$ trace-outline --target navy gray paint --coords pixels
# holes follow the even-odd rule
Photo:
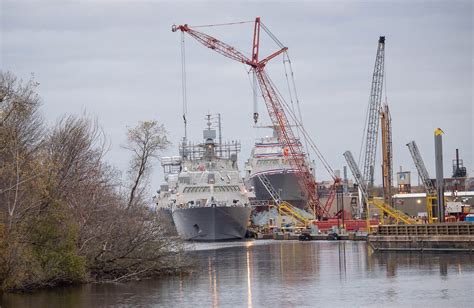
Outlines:
[[[437,199],[437,216],[439,222],[445,222],[444,199],[444,184],[443,165],[442,142],[442,136],[443,132],[440,128],[436,129],[434,134],[435,148],[435,157],[436,177]]]
[[[251,210],[251,207],[201,207],[195,208],[175,209],[172,214],[178,233],[182,239],[196,241],[213,241],[239,239],[244,239]]]

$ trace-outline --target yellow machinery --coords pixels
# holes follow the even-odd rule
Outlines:
[[[291,218],[295,227],[301,227],[306,228],[310,225],[313,220],[305,217],[299,212],[299,210],[289,203],[285,201],[281,201],[278,207],[278,211],[280,219],[280,226],[281,224],[281,216],[286,216]]]
[[[427,193],[426,198],[427,219],[428,223],[438,222],[436,221],[439,220],[435,217],[433,217],[433,205],[437,204],[437,197],[438,196]]]
[[[392,137],[391,118],[388,105],[385,103],[382,108],[380,115],[381,128],[382,138],[382,160],[383,190],[384,202],[389,205],[392,205],[393,162]]]
[[[404,213],[394,208],[390,205],[385,202],[384,203],[384,199],[378,198],[372,198],[367,192],[367,187],[362,179],[362,176],[358,167],[350,151],[345,151],[344,155],[353,174],[355,180],[359,187],[359,191],[362,196],[362,201],[367,203],[368,205],[372,205],[396,220],[397,222],[401,222],[407,224],[413,224],[416,222],[414,220]],[[370,217],[370,213],[369,206],[367,206],[367,216]],[[368,228],[370,228],[370,219],[368,218],[367,219]]]
[[[292,219],[293,225],[296,228],[306,228],[310,225],[313,220],[309,218],[305,217],[301,210],[295,207],[286,201],[282,201],[280,195],[278,194],[265,174],[256,175],[260,181],[270,195],[276,206],[278,211],[278,227],[282,227],[282,216],[286,216]]]
[[[402,222],[409,225],[414,223],[415,225],[416,221],[406,214],[401,211],[394,208],[386,203],[381,199],[374,198],[369,200],[369,204],[374,206],[385,213],[386,213],[397,221],[397,223]]]

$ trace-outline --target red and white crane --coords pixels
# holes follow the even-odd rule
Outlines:
[[[259,58],[260,44],[260,28],[265,26],[261,24],[260,17],[256,17],[254,25],[252,51],[251,58],[249,58],[235,48],[207,34],[198,31],[186,24],[172,27],[173,32],[180,31],[189,35],[205,46],[226,57],[250,66],[255,75],[270,118],[274,127],[276,128],[278,139],[281,144],[291,166],[295,169],[300,187],[306,194],[308,201],[308,207],[312,209],[318,218],[329,217],[329,210],[336,193],[335,187],[339,184],[340,180],[334,173],[322,156],[301,125],[298,125],[303,135],[321,160],[326,169],[333,178],[335,184],[325,204],[321,206],[317,193],[317,186],[314,177],[308,164],[302,144],[296,136],[285,111],[285,105],[283,100],[279,95],[265,69],[266,64],[274,58],[286,52],[288,48],[281,45],[281,49],[262,59]],[[297,117],[290,113],[290,118],[299,124]],[[254,120],[257,120],[258,114],[254,112]]]

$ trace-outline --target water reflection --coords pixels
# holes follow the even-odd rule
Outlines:
[[[219,307],[219,298],[217,290],[217,276],[215,267],[212,265],[215,264],[211,261],[213,261],[211,257],[209,257],[208,260],[208,265],[209,285],[209,293],[211,294],[212,302],[212,307]]]
[[[250,252],[247,248],[247,307],[250,308],[252,307],[252,286],[251,279],[252,281],[251,272],[251,267]]]
[[[339,252],[339,267],[340,279],[345,281],[346,279],[346,242],[342,241],[343,242],[339,242],[338,250]]]
[[[183,282],[184,278],[184,274],[180,274],[179,283],[179,298],[178,296],[179,303],[182,303],[183,302],[184,294]]]
[[[165,277],[160,279],[122,284],[94,285],[41,292],[27,295],[4,295],[0,306],[5,307],[94,307],[117,306],[198,307],[294,307],[323,306],[329,303],[334,306],[348,305],[355,306],[380,305],[386,304],[392,306],[436,303],[440,305],[444,303],[450,306],[464,306],[469,303],[465,291],[474,288],[474,255],[398,253],[382,253],[370,254],[364,242],[340,242],[256,241],[230,245],[224,244],[220,250],[218,245],[191,252],[191,256],[197,263],[196,271],[188,275]]]
[[[387,277],[396,277],[399,270],[404,270],[409,267],[412,270],[423,272],[428,272],[432,275],[437,270],[441,279],[445,279],[450,274],[455,275],[459,275],[466,271],[472,274],[474,261],[474,255],[470,254],[462,254],[420,253],[401,252],[397,253],[377,253],[372,255],[368,260],[368,271],[379,271],[381,267],[383,267]]]

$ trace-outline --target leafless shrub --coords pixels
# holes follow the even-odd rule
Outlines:
[[[85,280],[102,281],[120,281],[145,277],[165,272],[177,271],[186,264],[181,242],[169,236],[170,225],[147,207],[146,196],[147,176],[151,169],[151,161],[169,144],[164,127],[155,121],[141,122],[136,128],[128,130],[128,148],[132,154],[129,173],[130,181],[125,186],[120,179],[120,173],[104,161],[107,143],[98,123],[85,116],[64,116],[49,130],[43,128],[43,122],[38,110],[41,101],[35,91],[38,84],[31,80],[24,85],[11,74],[0,72],[0,289],[19,289],[53,286],[59,283],[71,283]],[[123,196],[122,187],[128,187],[127,196]]]
[[[155,120],[141,122],[135,127],[128,130],[127,141],[125,148],[132,152],[132,157],[130,161],[129,177],[130,183],[130,193],[128,201],[128,208],[138,202],[143,201],[143,194],[146,190],[146,184],[147,178],[152,169],[151,167],[152,159],[158,158],[159,152],[167,147],[170,143],[167,137],[167,132],[163,125],[161,125]]]
[[[7,227],[11,228],[14,222],[20,218],[22,212],[26,211],[35,203],[31,198],[30,190],[32,182],[39,173],[38,166],[33,163],[38,150],[41,144],[41,136],[43,132],[42,119],[38,112],[40,100],[35,91],[38,84],[32,79],[25,83],[18,80],[11,72],[4,73],[0,71],[0,211],[8,222]]]

